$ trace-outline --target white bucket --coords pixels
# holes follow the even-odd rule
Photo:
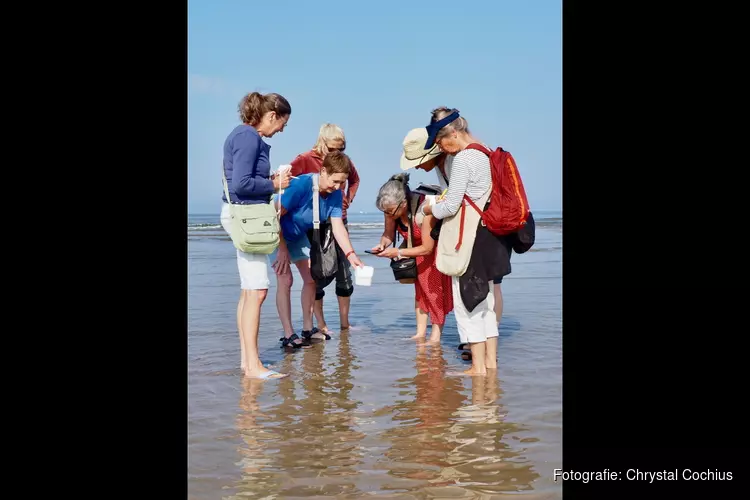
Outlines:
[[[374,268],[370,266],[366,266],[362,267],[355,267],[355,284],[362,286],[371,286],[373,274],[374,274]]]

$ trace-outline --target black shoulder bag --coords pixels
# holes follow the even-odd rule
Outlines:
[[[318,175],[313,175],[313,228],[311,231],[310,267],[312,278],[316,281],[321,281],[334,276],[338,269],[338,261],[335,241],[330,221],[320,222],[320,215],[318,181]]]
[[[407,257],[399,259],[391,259],[390,266],[394,274],[394,278],[402,284],[413,284],[417,278],[417,263],[415,257]],[[408,217],[407,235],[407,239],[403,241],[399,248],[412,248],[412,225],[422,196],[417,193],[413,193],[410,202]],[[395,249],[396,244],[394,239],[393,246]]]

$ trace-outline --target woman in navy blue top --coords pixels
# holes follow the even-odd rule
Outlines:
[[[272,177],[269,156],[271,147],[262,139],[283,131],[291,114],[291,107],[285,98],[275,93],[263,94],[254,92],[245,96],[239,104],[239,112],[242,122],[227,137],[224,144],[223,167],[230,199],[222,195],[223,204],[220,221],[229,234],[231,217],[229,201],[233,204],[250,204],[269,203],[273,194],[289,185],[288,172]],[[237,250],[237,260],[241,286],[241,293],[237,310],[237,322],[240,336],[241,358],[241,367],[245,376],[251,378],[281,378],[287,376],[265,368],[260,361],[258,353],[258,336],[261,306],[265,299],[270,282],[268,275],[268,259],[266,255],[245,253]]]

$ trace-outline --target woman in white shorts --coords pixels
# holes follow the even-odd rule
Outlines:
[[[261,138],[270,137],[284,130],[291,113],[291,107],[285,98],[275,93],[263,94],[254,92],[245,96],[239,104],[239,112],[242,122],[228,136],[224,144],[223,167],[230,199],[223,195],[221,222],[225,230],[230,234],[231,209],[229,201],[233,204],[248,204],[269,203],[274,192],[289,186],[288,172],[272,177],[269,156],[271,147]],[[241,367],[245,377],[263,379],[280,378],[288,376],[265,368],[260,361],[258,346],[258,334],[260,323],[260,311],[269,287],[268,256],[261,254],[249,254],[237,250],[237,262],[240,278],[241,294],[237,310],[237,323],[240,337]]]
[[[478,232],[482,231],[482,245],[475,242],[469,267],[463,277],[452,277],[454,312],[461,342],[470,344],[473,365],[463,375],[484,376],[488,369],[493,370],[497,368],[497,346],[498,330],[495,309],[494,286],[488,282],[509,272],[509,258],[507,248],[502,238],[494,237],[479,223],[477,231],[477,242],[481,239]],[[427,127],[429,136],[425,146],[426,151],[437,144],[441,151],[453,156],[449,178],[448,189],[442,201],[433,205],[424,205],[423,212],[441,220],[457,214],[466,194],[474,202],[479,201],[491,187],[491,171],[489,158],[482,152],[466,147],[473,143],[483,144],[470,134],[467,121],[456,110],[436,109],[436,120]],[[488,277],[487,295],[470,312],[465,305],[461,292],[461,280],[472,276],[480,278],[484,276]]]

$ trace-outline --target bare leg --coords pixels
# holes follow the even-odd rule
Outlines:
[[[497,322],[499,327],[503,310],[503,300],[501,288],[501,284],[494,284],[494,300],[495,304],[494,306]]]
[[[430,338],[428,342],[430,344],[440,344],[441,336],[444,325],[440,324],[433,323]]]
[[[258,335],[260,323],[260,313],[261,307],[267,295],[267,290],[243,290],[244,300],[240,324],[240,330],[242,333],[242,347],[244,347],[244,365],[246,366],[245,377],[258,377],[266,374],[269,370],[264,367],[259,359],[258,340]],[[279,378],[287,375],[273,375],[271,378]]]
[[[324,316],[323,307],[323,298],[314,300],[314,314],[317,323],[317,327],[322,331],[327,332],[327,324]]]
[[[487,369],[497,369],[497,354],[498,336],[488,338],[486,342],[485,353],[485,365]]]
[[[241,289],[240,294],[240,298],[238,302],[237,313],[237,324],[239,335],[241,351],[241,369],[244,375],[247,367],[245,363],[246,359],[245,346],[244,346],[242,330],[242,317],[243,309],[245,302],[245,298],[246,294]]]
[[[472,367],[463,373],[466,375],[479,376],[485,376],[487,372],[485,362],[486,352],[486,340],[481,342],[474,343],[470,343],[472,356]]]
[[[417,301],[415,299],[415,308],[417,328],[417,334],[410,338],[414,340],[423,339],[426,337],[426,333],[428,320],[428,313],[422,310],[419,306]]]
[[[315,301],[316,287],[315,282],[310,273],[309,260],[301,260],[296,263],[298,269],[303,280],[303,286],[301,295],[301,299],[303,314],[303,331],[311,331],[313,326],[313,310]]]
[[[284,330],[285,337],[288,338],[295,333],[292,323],[291,316],[291,289],[293,282],[293,276],[291,270],[286,273],[281,275],[277,274],[277,282],[276,303],[278,314]]]
[[[341,330],[350,328],[349,318],[350,302],[351,297],[349,296],[345,297],[337,296],[339,308],[340,322],[340,326]]]

